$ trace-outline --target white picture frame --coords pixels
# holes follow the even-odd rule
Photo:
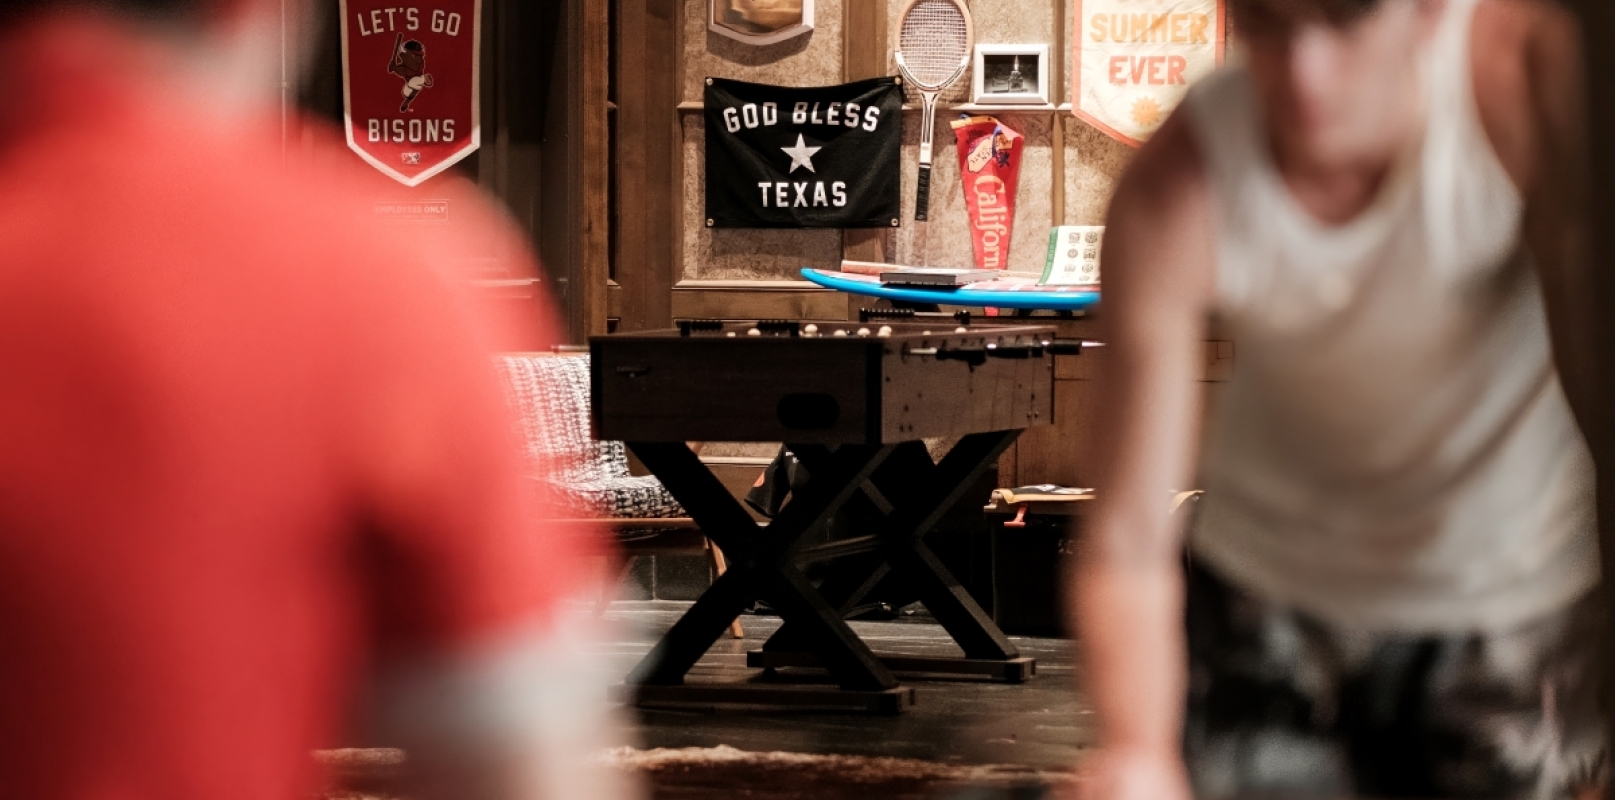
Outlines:
[[[801,5],[800,22],[768,30],[747,31],[724,23],[719,17],[734,6],[765,6],[770,4],[770,0],[707,0],[709,30],[734,40],[754,45],[764,45],[778,43],[812,31],[814,27],[814,0],[797,0]],[[766,13],[767,8],[757,9]]]
[[[973,91],[973,103],[977,105],[1049,105],[1050,65],[1049,44],[978,44],[975,48],[972,73]]]

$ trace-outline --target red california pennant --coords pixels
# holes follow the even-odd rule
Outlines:
[[[966,117],[952,122],[960,165],[961,182],[971,223],[976,266],[981,269],[1007,269],[1022,149],[1022,136],[992,117]]]
[[[480,0],[432,0],[430,5],[410,6],[389,5],[392,0],[340,0],[346,134],[349,146],[374,167],[406,185],[415,186],[469,155],[480,145],[479,78]]]

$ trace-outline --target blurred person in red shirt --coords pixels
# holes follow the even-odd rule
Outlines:
[[[475,307],[438,267],[492,240],[526,252],[480,199],[455,195],[457,227],[406,239],[366,218],[383,180],[356,164],[314,172],[282,164],[279,113],[243,86],[274,87],[255,59],[274,52],[278,3],[110,1],[0,3],[0,52],[6,53],[7,90],[0,104],[0,797],[34,800],[308,798],[322,780],[310,751],[337,743],[356,716],[367,715],[382,742],[407,748],[419,797],[616,799],[634,789],[590,761],[613,736],[598,675],[559,605],[589,572],[582,537],[540,522],[488,356],[497,342],[555,338],[547,320],[512,320]]]

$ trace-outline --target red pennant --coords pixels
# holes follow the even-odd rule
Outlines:
[[[960,166],[961,181],[971,224],[976,266],[981,269],[1007,269],[1022,148],[1022,136],[992,117],[969,117],[951,123],[955,133]]]

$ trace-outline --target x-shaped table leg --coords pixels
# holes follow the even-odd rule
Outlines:
[[[967,659],[1004,662],[1020,658],[1016,648],[927,546],[922,538],[963,497],[983,471],[1014,441],[1019,431],[966,435],[939,464],[932,461],[920,442],[903,443],[862,488],[867,502],[884,517],[874,525],[879,528],[879,558],[860,557],[843,565],[821,584],[825,600],[843,610],[857,603],[888,568],[908,580],[930,612],[962,648]],[[765,654],[801,651],[804,643],[801,632],[787,622],[764,646],[764,656],[754,660],[763,664],[771,663]],[[830,464],[819,461],[819,454],[798,454],[810,474]],[[1003,673],[1012,680],[1025,676],[1019,670]]]
[[[812,445],[800,448],[819,464],[810,481],[773,522],[763,527],[757,524],[684,443],[632,443],[628,445],[673,494],[702,529],[730,558],[730,567],[661,640],[628,677],[628,684],[676,686],[731,622],[754,599],[766,600],[787,623],[801,629],[816,655],[844,689],[880,690],[898,686],[895,678],[789,560],[788,553],[803,535],[833,514],[854,495],[895,448],[891,447],[843,446],[834,451]]]

